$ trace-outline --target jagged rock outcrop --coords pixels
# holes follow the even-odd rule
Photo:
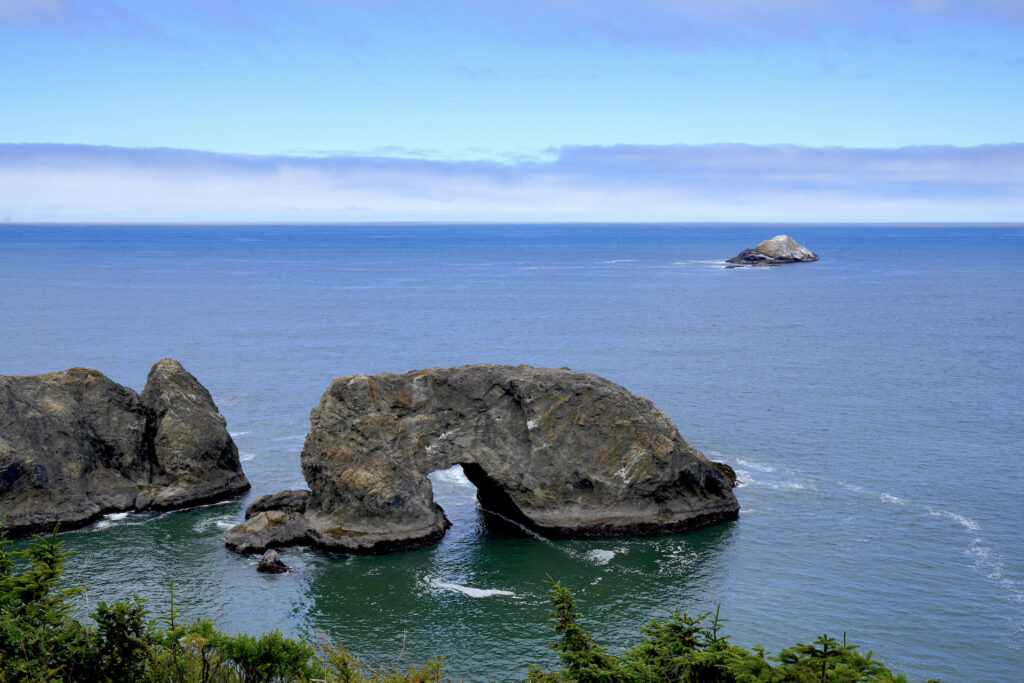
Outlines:
[[[222,500],[250,489],[239,463],[238,452],[208,391],[176,361],[166,358],[153,365],[141,395],[110,380],[97,370],[79,368],[33,376],[0,376],[0,516],[5,515],[4,528],[13,535],[51,530],[58,522],[62,531],[82,526],[109,512],[174,509]]]
[[[728,263],[748,265],[776,265],[799,262],[811,262],[819,260],[818,256],[798,243],[787,235],[778,235],[770,239],[761,242],[753,249],[746,249],[736,256],[727,260]]]
[[[476,365],[415,371],[404,374],[357,375],[335,378],[311,414],[311,426],[300,460],[311,491],[299,504],[296,491],[274,494],[283,502],[276,508],[269,496],[250,507],[251,515],[225,535],[228,547],[247,554],[275,546],[306,544],[337,552],[376,552],[420,546],[440,539],[450,524],[433,498],[429,473],[459,464],[477,488],[480,504],[551,536],[620,535],[682,530],[737,518],[739,505],[724,474],[684,440],[670,419],[652,402],[598,376],[561,369],[542,369],[525,366]]]

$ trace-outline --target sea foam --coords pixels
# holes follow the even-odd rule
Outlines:
[[[476,588],[454,583],[441,581],[436,579],[431,579],[428,584],[436,589],[458,592],[474,598],[481,598],[501,595],[515,597],[514,592],[498,589],[486,589]]]
[[[595,564],[602,565],[607,564],[616,554],[614,551],[602,549],[595,549],[585,553],[584,557]]]

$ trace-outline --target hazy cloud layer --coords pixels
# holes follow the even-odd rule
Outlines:
[[[1024,22],[1024,4],[1017,0],[810,0],[639,0],[626,3],[615,0],[566,0],[555,3],[544,0],[520,0],[504,4],[507,23],[532,36],[570,40],[606,40],[618,43],[640,45],[658,44],[683,48],[721,42],[740,44],[779,40],[816,40],[827,32],[905,40],[917,28],[936,21],[974,22],[991,25]],[[533,13],[545,15],[545,22],[516,22],[516,16],[527,18]]]
[[[63,17],[68,9],[65,0],[0,0],[0,24],[7,23],[22,23],[51,21]]]
[[[172,149],[128,149],[71,145],[0,145],[0,221],[341,221],[386,220],[439,221],[718,221],[741,220],[878,221],[1024,221],[1024,143],[963,148],[938,146],[892,149],[858,149],[744,145],[568,147],[553,151],[552,161],[509,163],[345,156],[308,157],[231,155]]]
[[[837,28],[875,34],[900,35],[911,24],[921,21],[948,20],[1001,24],[1024,22],[1024,4],[1017,0],[799,0],[634,0],[625,3],[618,0],[509,0],[499,3],[480,3],[475,0],[455,0],[427,10],[454,24],[493,25],[534,40],[610,40],[614,42],[685,45],[727,39],[747,40],[773,36],[812,38],[825,31]],[[0,0],[0,23],[36,22],[74,17],[80,20],[132,13],[134,4],[123,0]],[[146,0],[173,6],[186,13],[197,9],[211,18],[248,24],[249,30],[264,31],[252,17],[261,9],[293,6],[280,0],[247,0],[247,12],[230,5],[219,7],[195,0]],[[425,8],[420,0],[381,0],[375,4],[379,11],[416,14]],[[367,8],[366,0],[321,0],[307,4],[305,10],[316,12],[351,6],[360,11]]]

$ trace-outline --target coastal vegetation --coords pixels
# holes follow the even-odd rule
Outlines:
[[[69,553],[55,535],[38,537],[22,550],[9,550],[10,541],[0,529],[0,683],[31,681],[176,681],[191,683],[246,683],[288,681],[335,683],[437,682],[446,680],[444,657],[438,655],[419,665],[370,667],[338,642],[317,643],[286,637],[276,630],[256,636],[223,633],[207,617],[183,622],[174,604],[172,584],[170,614],[152,619],[141,597],[112,603],[98,602],[88,624],[75,619],[75,601],[84,588],[63,586],[63,570]],[[638,682],[679,681],[698,683],[851,683],[856,681],[903,682],[907,678],[895,674],[856,647],[823,634],[811,644],[798,643],[771,657],[758,645],[751,651],[727,641],[718,611],[694,616],[675,610],[641,628],[642,641],[617,655],[597,643],[583,626],[571,591],[550,578],[553,621],[558,638],[551,646],[559,653],[563,668],[549,673],[531,664],[524,676],[533,683],[620,681]],[[523,672],[509,672],[501,678],[522,681]]]

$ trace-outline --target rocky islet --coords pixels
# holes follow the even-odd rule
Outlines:
[[[4,530],[13,535],[81,527],[110,512],[176,509],[224,500],[251,488],[240,466],[237,448],[226,429],[226,424],[208,391],[178,362],[166,357],[152,367],[141,395],[111,380],[95,369],[78,368],[32,376],[0,376],[0,507]]]
[[[597,536],[679,531],[738,517],[731,472],[709,461],[683,439],[670,419],[650,401],[594,374],[526,366],[476,365],[335,378],[314,410],[300,462],[310,490],[288,490],[257,498],[246,508],[245,521],[227,532],[226,545],[240,554],[293,545],[307,545],[342,553],[380,552],[417,547],[439,540],[451,524],[434,500],[428,474],[458,464],[476,486],[481,505],[550,536]],[[249,489],[235,446],[208,391],[176,361],[164,358],[152,367],[141,395],[92,370],[81,367],[42,375],[0,377],[0,494],[6,530],[14,535],[80,527],[109,512],[177,509],[230,498]]]
[[[818,261],[819,257],[787,235],[779,235],[761,242],[752,249],[746,249],[736,256],[727,260],[728,263],[739,265],[779,265],[791,263]]]
[[[313,411],[300,462],[310,491],[287,491],[259,498],[247,509],[246,520],[226,533],[227,547],[244,554],[291,545],[311,545],[332,552],[361,553],[413,548],[440,540],[450,523],[434,500],[428,474],[458,464],[477,488],[480,504],[550,536],[630,535],[683,530],[737,518],[739,507],[728,476],[682,438],[672,421],[649,400],[594,374],[526,366],[473,365],[415,371],[403,374],[353,375],[334,379]]]

